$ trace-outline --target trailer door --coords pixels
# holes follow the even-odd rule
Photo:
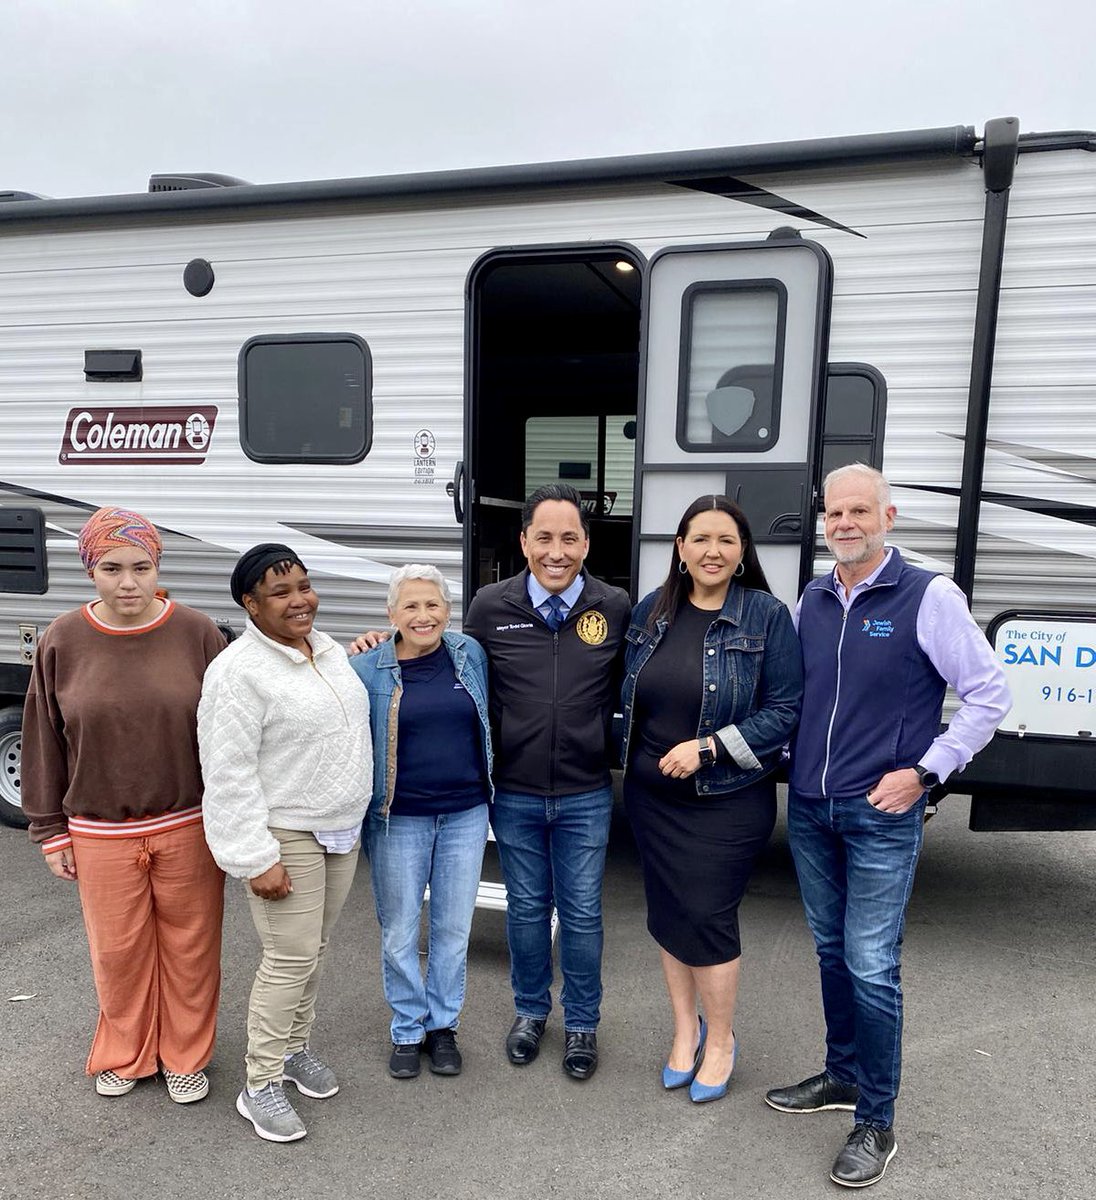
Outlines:
[[[637,598],[658,585],[666,575],[675,528],[683,511],[699,494],[714,493],[730,495],[746,512],[770,585],[790,605],[810,575],[814,537],[822,391],[826,365],[832,273],[829,255],[818,245],[789,234],[762,242],[664,249],[648,262],[645,274],[633,566],[633,585]]]

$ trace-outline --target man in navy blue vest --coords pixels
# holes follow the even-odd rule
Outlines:
[[[807,585],[795,614],[806,666],[803,717],[792,743],[787,828],[807,918],[816,942],[827,1031],[826,1069],[796,1085],[774,1089],[765,1096],[769,1106],[790,1113],[853,1109],[855,1126],[830,1171],[832,1181],[852,1188],[877,1183],[896,1150],[892,1116],[900,1078],[902,1015],[900,952],[905,914],[921,844],[927,793],[966,764],[990,739],[1012,703],[1002,669],[953,581],[906,563],[884,540],[897,514],[884,476],[856,463],[831,472],[824,484],[826,545],[837,560],[835,570]],[[961,703],[945,732],[940,732],[942,705],[949,684]]]

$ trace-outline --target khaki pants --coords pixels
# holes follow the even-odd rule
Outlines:
[[[281,862],[290,875],[294,891],[279,901],[259,899],[244,882],[252,917],[262,943],[263,954],[251,992],[248,1014],[247,1085],[255,1090],[282,1078],[285,1055],[296,1053],[307,1043],[315,1017],[315,1002],[326,947],[353,881],[359,857],[358,846],[346,854],[328,854],[310,832],[270,829],[281,846]]]
[[[86,1070],[91,1075],[109,1069],[128,1079],[154,1075],[160,1067],[184,1075],[203,1069],[212,1057],[219,995],[224,877],[208,851],[201,822],[144,837],[116,838],[72,835],[79,889],[100,1011]]]

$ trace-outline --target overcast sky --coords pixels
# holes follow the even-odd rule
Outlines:
[[[992,116],[1018,115],[1023,131],[1096,128],[1096,88],[1092,63],[1096,15],[1094,0],[908,0],[756,0],[538,0],[63,0],[0,0],[0,24],[6,112],[0,122],[0,187],[58,196],[144,191],[151,172],[214,170],[257,182],[357,176],[706,147],[961,124],[980,126]]]

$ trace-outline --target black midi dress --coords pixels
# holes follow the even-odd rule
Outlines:
[[[705,636],[718,613],[685,603],[638,676],[630,748],[624,783],[624,800],[641,859],[648,912],[648,929],[658,944],[676,959],[689,966],[708,966],[730,961],[741,955],[738,909],[757,859],[772,834],[776,815],[775,780],[771,775],[737,790],[720,794],[696,792],[696,778],[674,779],[661,775],[657,762],[678,743],[696,738],[702,703]],[[728,751],[719,748],[725,762]]]

